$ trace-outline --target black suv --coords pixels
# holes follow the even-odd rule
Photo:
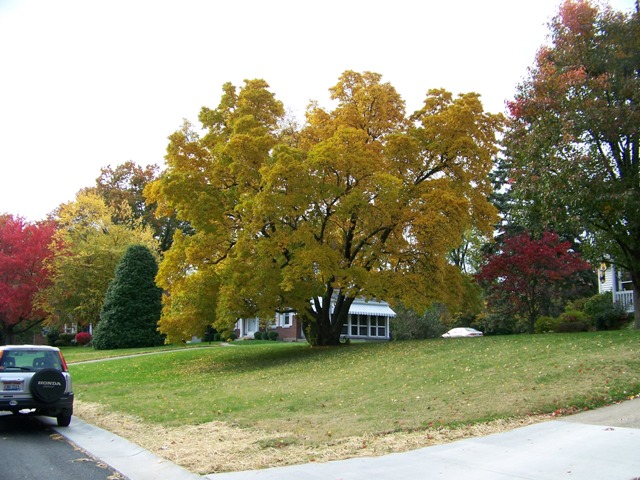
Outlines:
[[[73,404],[74,398],[71,379],[66,363],[61,352],[58,348],[46,346],[20,345],[0,346],[0,411],[9,411],[15,414],[23,413],[56,417],[59,426],[69,426],[73,412]]]

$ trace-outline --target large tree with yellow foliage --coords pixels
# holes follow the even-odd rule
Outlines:
[[[160,329],[175,341],[202,332],[207,323],[227,329],[239,318],[256,316],[269,320],[278,309],[295,308],[302,319],[305,335],[312,345],[337,345],[350,306],[356,297],[376,298],[425,308],[435,299],[454,305],[463,286],[461,272],[447,260],[447,253],[459,245],[466,230],[490,231],[496,213],[487,200],[491,187],[487,177],[497,150],[495,134],[502,126],[502,116],[485,113],[477,93],[454,96],[443,90],[429,90],[422,109],[407,117],[402,97],[376,73],[346,71],[329,91],[336,107],[329,111],[315,102],[308,106],[304,128],[296,128],[287,123],[283,106],[263,80],[246,81],[241,89],[225,83],[219,107],[202,109],[199,118],[205,133],[199,136],[189,124],[171,136],[167,152],[167,170],[145,190],[148,201],[158,202],[160,214],[176,214],[195,229],[190,235],[177,234],[159,269],[158,282],[167,292]]]
[[[53,324],[76,323],[80,325],[96,324],[99,320],[100,311],[102,307],[107,289],[115,274],[115,269],[130,245],[143,244],[153,251],[157,251],[157,242],[153,237],[153,231],[148,227],[143,226],[140,220],[136,219],[128,204],[124,201],[117,207],[108,206],[98,194],[86,191],[80,191],[75,200],[61,205],[55,212],[54,219],[57,224],[57,230],[53,237],[56,254],[48,264],[51,284],[39,294],[40,305],[50,314],[49,322]],[[129,220],[120,224],[113,223],[113,218],[125,218]]]

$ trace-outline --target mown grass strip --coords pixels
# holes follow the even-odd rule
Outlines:
[[[303,344],[269,343],[265,344],[239,343],[234,346],[202,349],[185,349],[160,355],[136,356],[116,361],[70,365],[78,399],[105,405],[112,410],[133,414],[148,421],[166,425],[197,424],[218,420],[242,426],[253,426],[313,441],[374,433],[419,429],[439,425],[452,426],[572,408],[593,408],[640,392],[640,331],[618,331],[556,335],[531,335],[403,342],[354,344],[347,347],[327,349],[311,348]]]

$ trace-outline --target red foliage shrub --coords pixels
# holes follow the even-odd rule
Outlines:
[[[76,343],[83,346],[86,345],[91,342],[92,338],[91,334],[87,332],[80,332],[76,335],[75,339]]]

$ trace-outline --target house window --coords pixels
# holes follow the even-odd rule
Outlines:
[[[631,278],[631,275],[629,271],[621,271],[618,275],[618,291],[622,291],[633,290],[633,286]]]
[[[70,325],[66,324],[64,324],[63,331],[63,333],[68,334],[76,334],[77,332],[77,324],[75,323],[71,323]]]
[[[280,313],[276,316],[277,322],[277,326],[283,327],[284,328],[288,328],[292,326],[294,312],[283,312],[285,313]]]
[[[351,336],[368,336],[369,328],[369,317],[366,315],[357,314],[353,314],[351,317]]]
[[[375,337],[386,337],[386,318],[381,316],[371,316],[370,319],[370,336]]]

